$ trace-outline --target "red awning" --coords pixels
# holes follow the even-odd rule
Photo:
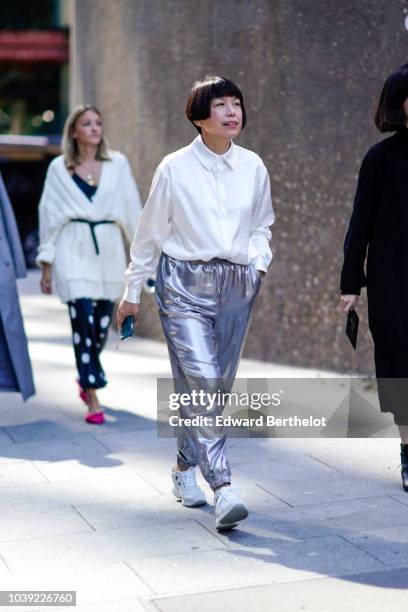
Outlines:
[[[68,34],[64,31],[18,31],[2,30],[0,33],[0,62],[21,62],[25,63],[42,62],[64,63],[68,61],[69,55]]]

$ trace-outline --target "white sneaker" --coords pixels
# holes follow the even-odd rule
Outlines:
[[[215,491],[214,497],[215,505],[216,528],[219,530],[225,530],[230,529],[236,526],[238,522],[244,519],[248,516],[248,510],[244,502],[237,497],[230,486],[223,486]]]
[[[177,500],[187,507],[195,507],[203,505],[207,503],[205,495],[196,482],[195,467],[190,467],[185,471],[180,471],[173,468],[172,473],[173,489],[172,491]]]

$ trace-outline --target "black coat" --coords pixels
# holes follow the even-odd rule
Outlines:
[[[375,362],[377,378],[408,378],[408,129],[403,129],[373,146],[364,157],[360,170],[353,210],[344,245],[344,263],[341,278],[341,293],[359,295],[362,287],[367,286],[369,327],[375,344]],[[385,400],[380,394],[381,410],[395,412],[398,401]],[[405,410],[408,415],[408,393],[403,400]],[[367,254],[366,274],[364,269]]]

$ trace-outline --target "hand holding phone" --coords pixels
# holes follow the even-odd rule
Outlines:
[[[126,316],[123,322],[122,326],[120,330],[120,339],[123,340],[127,339],[133,336],[134,330],[134,319],[133,315],[130,315]]]
[[[115,349],[117,349],[121,340],[124,340],[133,336],[134,331],[134,327],[138,320],[139,312],[139,304],[130,303],[125,300],[123,300],[119,303],[116,320],[118,329],[120,335],[120,339]]]
[[[116,318],[117,328],[120,333],[123,324],[126,317],[130,315],[134,317],[134,324],[136,324],[138,320],[139,314],[139,308],[140,308],[139,304],[132,303],[122,299],[118,306]]]
[[[134,319],[133,315],[129,315],[125,317],[125,318],[120,329],[120,338],[116,346],[116,350],[118,350],[119,345],[121,341],[125,340],[132,337],[133,336],[134,328]]]

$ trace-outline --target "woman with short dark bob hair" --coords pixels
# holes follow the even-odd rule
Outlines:
[[[271,235],[269,227],[274,221],[268,173],[260,156],[233,143],[247,121],[242,91],[230,80],[210,75],[194,84],[187,103],[186,115],[200,134],[191,144],[165,157],[158,167],[131,246],[131,262],[126,273],[127,288],[118,310],[118,326],[129,315],[138,318],[140,292],[144,280],[157,270],[156,295],[162,325],[168,346],[176,394],[204,391],[211,394],[231,391],[250,320],[251,310],[272,257],[269,242]],[[173,494],[186,506],[195,507],[206,503],[206,497],[195,481],[195,466],[199,466],[204,477],[214,492],[216,528],[222,530],[235,526],[248,515],[248,509],[231,489],[231,473],[226,454],[225,435],[216,418],[222,415],[222,403],[200,402],[198,406],[192,401],[179,407],[179,415],[177,464],[172,470]],[[205,423],[190,423],[195,416],[207,418]]]
[[[236,84],[231,81],[216,77],[200,83],[196,83],[191,92],[186,104],[186,117],[190,120],[197,131],[202,135],[202,130],[199,121],[210,117],[212,100],[220,95],[237,98],[239,100],[242,113],[242,123],[241,130],[244,129],[247,120],[245,107],[242,92]]]
[[[393,71],[388,77],[383,87],[375,117],[375,123],[380,132],[394,132],[394,134],[371,147],[364,158],[361,166],[352,214],[344,245],[344,263],[341,278],[341,292],[346,312],[356,307],[361,288],[367,286],[369,325],[375,347],[375,363],[381,412],[392,412],[401,437],[401,472],[404,490],[408,492],[408,285],[406,281],[408,256],[408,64],[404,64]],[[368,247],[367,271],[363,270]]]

